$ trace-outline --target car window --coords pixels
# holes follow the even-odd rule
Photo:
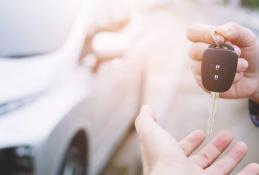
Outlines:
[[[0,3],[0,57],[19,57],[28,56],[47,53],[55,50],[62,46],[72,26],[80,5],[80,0],[1,0]]]

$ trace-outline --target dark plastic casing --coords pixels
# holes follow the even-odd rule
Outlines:
[[[220,47],[216,47],[216,45],[211,45],[205,52],[203,56],[202,64],[201,69],[202,83],[205,88],[209,91],[218,92],[224,92],[230,89],[231,86],[234,80],[235,75],[237,68],[238,57],[236,53],[235,54],[234,49],[232,46],[228,45],[223,45]]]

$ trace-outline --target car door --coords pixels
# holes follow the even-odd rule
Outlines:
[[[87,100],[88,102],[88,114],[92,119],[91,121],[93,125],[90,135],[91,139],[90,153],[92,154],[90,158],[90,166],[92,170],[100,169],[109,158],[115,147],[119,144],[121,140],[133,123],[133,121],[140,107],[142,95],[143,72],[142,65],[139,60],[135,58],[125,57],[118,55],[117,57],[111,58],[97,58],[91,66],[93,77],[93,81],[91,93]],[[92,59],[92,55],[86,53],[86,57],[83,58],[86,62]],[[96,174],[92,172],[89,174]]]

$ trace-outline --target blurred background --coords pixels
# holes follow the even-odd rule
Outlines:
[[[2,0],[0,4],[0,77],[1,81],[0,94],[0,174],[7,175],[82,175],[87,173],[91,175],[138,175],[142,174],[141,160],[138,142],[134,129],[134,120],[142,104],[149,104],[155,111],[159,118],[158,122],[179,140],[193,130],[198,129],[206,130],[210,100],[210,96],[201,90],[195,82],[190,69],[188,51],[190,45],[185,36],[186,28],[195,23],[203,23],[215,25],[220,25],[232,21],[239,23],[251,29],[259,36],[259,1],[255,0],[73,0],[38,0],[6,1]],[[259,131],[250,120],[247,99],[241,100],[227,100],[219,99],[214,134],[223,129],[229,129],[234,132],[235,142],[241,140],[248,144],[249,152],[237,170],[251,162],[259,162]]]

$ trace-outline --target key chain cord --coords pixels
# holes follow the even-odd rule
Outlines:
[[[207,134],[209,139],[212,134],[215,122],[215,117],[217,105],[217,99],[219,96],[219,92],[211,92],[211,96],[212,100],[209,113],[208,123]],[[212,35],[211,34],[213,42],[219,47],[221,47],[219,46],[225,43],[223,42],[225,42],[223,37],[218,33],[217,32],[216,30],[213,30]],[[223,38],[223,41],[218,41],[218,39],[217,34],[218,35]]]

